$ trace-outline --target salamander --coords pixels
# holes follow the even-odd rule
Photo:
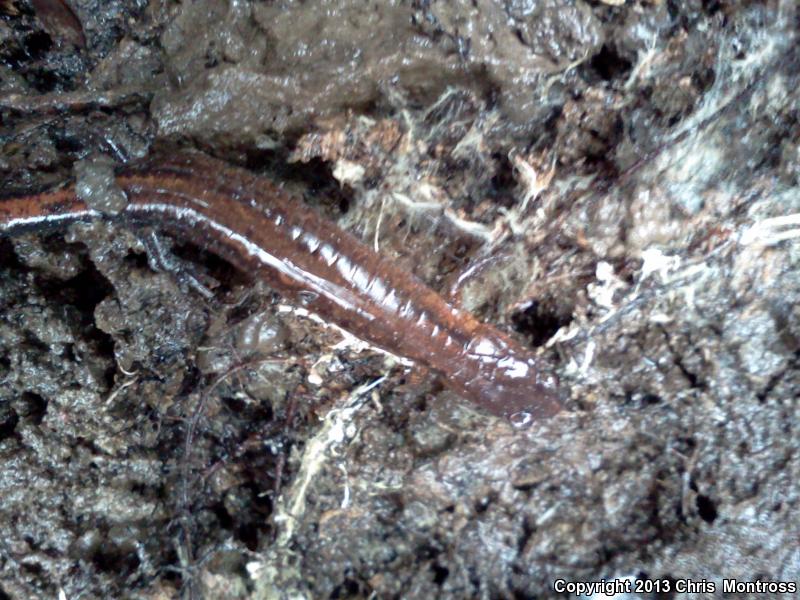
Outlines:
[[[117,214],[105,214],[88,205],[76,195],[75,186],[0,201],[0,236],[55,228],[75,222],[103,218],[133,227],[149,225],[205,248],[285,294],[301,293],[307,308],[368,343],[423,365],[441,376],[448,387],[493,414],[522,423],[554,415],[562,409],[556,377],[541,366],[531,351],[499,330],[450,304],[411,273],[404,271],[268,179],[203,155],[186,153],[167,157],[160,156],[125,166],[116,174],[116,184],[128,201]]]

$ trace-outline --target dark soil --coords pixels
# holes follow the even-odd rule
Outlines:
[[[657,580],[662,590],[627,597],[672,598],[680,580],[714,583],[691,597],[721,597],[723,579],[797,582],[800,577],[800,90],[799,12],[795,2],[512,0],[455,2],[72,0],[2,0],[0,12],[0,193],[5,197],[62,185],[88,164],[131,161],[160,149],[194,148],[279,180],[313,206],[468,309],[537,349],[561,380],[568,410],[523,432],[466,404],[421,369],[409,368],[345,335],[223,261],[179,239],[159,237],[179,268],[159,269],[142,240],[150,233],[99,223],[0,241],[0,598],[555,598],[554,581]]]

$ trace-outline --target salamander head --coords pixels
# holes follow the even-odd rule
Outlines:
[[[515,425],[526,426],[534,421],[550,417],[561,411],[563,407],[557,393],[557,385],[555,376],[544,377],[541,373],[535,371],[526,378],[514,377],[508,377],[501,369],[497,369],[493,377],[487,382],[475,382],[481,390],[481,400],[479,404],[493,413],[510,419]]]
[[[477,404],[496,415],[508,418],[516,425],[523,427],[537,420],[552,416],[561,411],[563,407],[558,395],[558,379],[549,372],[544,371],[532,355],[509,340],[493,336],[476,338],[467,349],[467,367],[455,375],[454,385]]]

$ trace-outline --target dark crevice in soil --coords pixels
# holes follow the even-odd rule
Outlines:
[[[609,45],[604,45],[599,52],[593,57],[589,63],[589,69],[603,80],[608,81],[623,79],[627,77],[633,65],[625,58],[621,56]]]
[[[512,321],[515,330],[530,340],[531,346],[538,347],[547,342],[560,328],[569,325],[571,317],[561,316],[557,310],[549,310],[544,304],[534,299],[526,309],[512,315]]]
[[[696,504],[699,516],[707,523],[711,524],[716,520],[718,513],[715,502],[709,497],[705,495],[698,494],[696,498]]]
[[[33,425],[39,425],[46,414],[48,404],[47,400],[38,394],[31,392],[24,392],[20,399],[20,404],[25,407],[25,416]]]
[[[5,407],[0,414],[0,441],[1,441],[14,435],[16,427],[19,422],[19,416],[9,407]]]

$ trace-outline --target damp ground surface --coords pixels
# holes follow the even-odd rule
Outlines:
[[[466,404],[434,377],[350,338],[304,309],[303,297],[284,297],[198,247],[156,232],[97,222],[0,241],[0,598],[550,598],[556,581],[639,580],[643,598],[687,597],[674,590],[687,580],[703,585],[693,597],[721,597],[724,581],[798,582],[800,578],[800,301],[800,60],[795,37],[800,20],[793,2],[644,1],[295,2],[0,1],[0,177],[3,197],[41,191],[75,179],[102,191],[110,167],[155,153],[195,149],[268,176],[460,305],[537,350],[545,367],[559,376],[566,410],[523,431]],[[725,597],[755,597],[742,589]]]

